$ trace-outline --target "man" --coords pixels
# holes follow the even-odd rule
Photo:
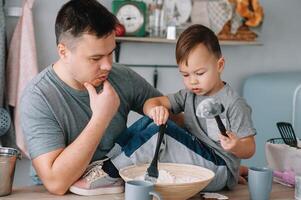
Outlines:
[[[161,95],[141,77],[128,68],[116,65],[112,66],[112,57],[115,47],[115,34],[114,30],[117,22],[115,16],[95,0],[71,0],[61,7],[56,19],[55,28],[57,43],[57,49],[59,56],[59,60],[42,71],[25,89],[21,101],[21,125],[26,138],[30,155],[34,169],[48,191],[52,193],[61,195],[65,193],[72,184],[81,177],[90,162],[103,159],[112,147],[116,139],[126,127],[127,117],[130,110],[143,114],[143,104],[148,98]]]

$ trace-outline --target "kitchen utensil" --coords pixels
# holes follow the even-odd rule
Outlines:
[[[15,169],[16,159],[21,159],[21,155],[19,151],[17,149],[5,147],[0,147],[0,196],[3,196],[11,194],[14,177],[14,173]]]
[[[4,108],[0,108],[0,136],[4,135],[5,134],[6,134],[10,127],[11,123],[11,119],[9,114]]]
[[[216,101],[216,100],[212,98],[208,98],[204,100],[197,106],[196,113],[196,114],[198,117],[211,118],[215,118],[216,121],[219,129],[222,135],[229,137],[226,132],[226,129],[219,115],[220,114],[224,111],[224,109],[223,105],[217,102]]]
[[[277,127],[284,142],[286,144],[290,146],[298,148],[298,144],[296,136],[293,128],[291,124],[287,122],[277,122]]]
[[[134,199],[141,200],[149,200],[153,199],[162,200],[160,194],[154,191],[154,184],[148,181],[138,180],[130,180],[132,181],[127,181],[125,184],[125,200],[136,200]],[[151,198],[154,197],[156,198]]]
[[[270,198],[270,194],[272,190],[273,174],[273,173],[272,169],[264,167],[249,167],[248,172],[248,185],[250,197],[251,200],[269,200]]]
[[[156,183],[156,181],[159,175],[158,168],[158,159],[160,146],[163,139],[164,133],[165,132],[166,124],[162,125],[160,125],[159,130],[156,147],[154,156],[152,161],[150,165],[147,169],[147,171],[144,178],[146,178],[144,179],[153,183]]]

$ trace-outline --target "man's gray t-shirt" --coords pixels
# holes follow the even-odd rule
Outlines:
[[[50,65],[36,77],[31,82],[26,88],[22,96],[21,103],[21,124],[27,143],[30,156],[33,159],[40,155],[65,147],[76,139],[83,130],[91,118],[92,112],[90,108],[89,97],[88,92],[76,90],[65,84],[56,74]],[[113,146],[117,137],[126,129],[127,117],[131,110],[135,111],[141,114],[143,113],[143,104],[149,98],[162,95],[140,76],[132,70],[126,67],[118,65],[114,65],[109,75],[108,80],[116,91],[120,99],[120,105],[118,111],[109,125],[97,148],[92,160],[98,160],[104,157]],[[100,92],[101,86],[95,89]]]
[[[176,93],[168,95],[171,105],[171,109],[174,114],[184,111],[185,127],[186,129],[208,145],[219,156],[224,159],[229,170],[227,184],[228,188],[232,188],[237,182],[240,163],[240,159],[232,154],[227,152],[222,148],[218,139],[219,130],[215,119],[208,119],[196,116],[196,109],[200,102],[207,98],[213,98],[224,106],[225,110],[220,116],[227,130],[231,130],[232,132],[236,133],[239,138],[255,135],[256,131],[253,125],[251,117],[251,109],[244,99],[237,94],[227,83],[221,90],[212,96],[206,96],[196,95],[186,89],[183,89]]]

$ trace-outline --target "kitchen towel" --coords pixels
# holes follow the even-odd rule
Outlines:
[[[21,129],[19,115],[19,103],[21,96],[23,90],[27,84],[38,72],[35,39],[33,21],[32,11],[32,7],[34,3],[34,0],[23,0],[23,6],[22,15],[19,20],[14,31],[10,44],[8,53],[7,68],[7,87],[8,101],[9,105],[14,106],[14,121],[16,138],[16,142],[18,146],[23,153],[28,156],[28,153],[24,137]]]
[[[0,107],[3,107],[4,103],[4,96],[5,78],[5,57],[6,53],[5,48],[5,27],[5,22],[4,5],[3,0],[0,0]]]
[[[292,170],[293,171],[297,174],[301,174],[301,150],[293,147],[291,147],[285,144],[275,144],[268,142],[265,145],[265,153],[267,162],[269,167],[274,170],[281,171],[288,171]]]

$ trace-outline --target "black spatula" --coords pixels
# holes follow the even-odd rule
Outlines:
[[[159,130],[157,142],[154,156],[152,161],[150,165],[147,169],[147,171],[145,175],[144,179],[153,183],[156,183],[157,179],[159,175],[158,168],[158,163],[159,151],[163,138],[166,126],[166,124],[159,126]]]
[[[277,127],[284,142],[286,144],[290,146],[298,148],[298,144],[296,136],[293,128],[291,124],[287,122],[278,122],[277,125]]]

